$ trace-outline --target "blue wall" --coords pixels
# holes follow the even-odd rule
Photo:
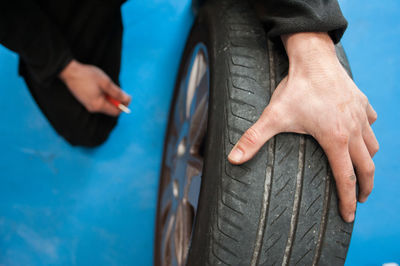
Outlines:
[[[0,157],[0,265],[40,265],[44,264],[83,265],[151,265],[152,261],[154,220],[159,167],[161,159],[163,138],[174,81],[181,53],[193,19],[188,1],[178,0],[135,0],[125,4],[123,8],[125,31],[123,51],[121,80],[122,88],[133,95],[132,114],[122,115],[119,124],[108,142],[100,148],[92,150],[71,147],[58,137],[37,108],[22,79],[17,76],[17,56],[0,46],[0,119],[0,146],[2,150]],[[350,25],[343,41],[349,57],[357,84],[367,95],[379,114],[379,118],[374,127],[382,149],[376,156],[376,181],[375,190],[367,203],[359,206],[354,234],[348,258],[348,265],[379,265],[385,262],[394,261],[400,262],[400,249],[397,241],[400,237],[399,215],[397,211],[400,201],[396,194],[400,187],[395,174],[399,173],[400,149],[399,131],[400,111],[396,105],[400,100],[400,91],[396,85],[400,80],[399,66],[400,62],[400,24],[397,14],[400,10],[400,1],[387,0],[383,6],[379,1],[342,0],[341,5]]]
[[[379,265],[385,262],[395,261],[400,264],[400,199],[399,195],[400,185],[399,181],[400,167],[400,34],[400,1],[394,0],[378,1],[342,0],[340,3],[345,16],[349,22],[349,27],[343,39],[343,45],[345,46],[357,85],[368,97],[378,114],[378,119],[373,128],[380,144],[380,151],[376,154],[374,161],[376,166],[375,181],[375,188],[368,201],[363,204],[359,204],[354,231],[347,262],[348,265]]]

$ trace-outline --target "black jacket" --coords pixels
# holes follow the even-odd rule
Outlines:
[[[118,0],[14,0],[0,2],[0,43],[19,54],[21,59],[22,67],[22,72],[29,71],[35,80],[43,84],[52,80],[69,61],[73,56],[84,63],[87,58],[93,58],[93,54],[106,47],[107,36],[103,35],[118,12],[123,1]],[[334,42],[338,42],[346,29],[347,23],[340,10],[337,0],[256,0],[255,4],[261,20],[268,26],[268,36],[274,37],[287,33],[316,31],[323,32],[329,32]],[[99,45],[103,47],[96,48]]]
[[[115,27],[115,23],[120,23],[120,7],[123,1],[119,0],[7,0],[0,0],[0,43],[20,55],[20,71],[24,74],[30,74],[38,83],[49,84],[54,78],[73,57],[83,62],[94,64],[90,59],[95,58],[95,54],[102,55],[113,41],[108,34],[111,28]],[[120,42],[117,37],[116,42]]]
[[[0,0],[0,42],[20,55],[19,69],[34,99],[55,130],[72,145],[87,146],[91,147],[99,145],[106,140],[117,122],[117,118],[98,113],[90,113],[85,108],[72,94],[61,80],[56,77],[59,73],[70,60],[74,58],[81,62],[98,66],[117,84],[120,69],[122,36],[121,0]]]
[[[347,21],[343,16],[338,3],[337,0],[255,0],[256,9],[261,19],[267,27],[268,35],[271,39],[284,34],[300,32],[328,32],[334,42],[335,43],[339,42],[347,26]]]

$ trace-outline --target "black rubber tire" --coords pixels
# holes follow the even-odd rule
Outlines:
[[[190,35],[182,60],[182,66],[188,60],[192,48],[199,42],[205,43],[209,53],[211,78],[208,129],[205,150],[205,161],[198,209],[188,257],[187,265],[344,265],[351,236],[353,224],[347,224],[339,217],[335,185],[327,160],[323,151],[312,137],[298,134],[280,134],[270,140],[252,160],[240,166],[231,165],[227,160],[227,155],[239,138],[258,118],[268,103],[272,92],[280,81],[287,74],[288,62],[282,44],[274,44],[266,39],[264,30],[251,7],[243,0],[219,0],[205,5],[200,12]],[[337,51],[340,60],[350,75],[348,62],[341,46],[337,44]],[[160,263],[156,248],[156,264]]]

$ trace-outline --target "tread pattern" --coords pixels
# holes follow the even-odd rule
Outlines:
[[[231,18],[227,15],[225,24],[229,26],[228,31],[229,41],[224,52],[228,55],[225,63],[228,76],[226,83],[226,105],[225,120],[229,129],[224,146],[224,155],[227,156],[233,146],[244,132],[258,119],[266,105],[265,88],[268,84],[268,77],[264,76],[261,80],[258,73],[262,73],[266,66],[266,62],[260,62],[259,58],[263,55],[259,48],[259,38],[255,37],[264,35],[260,27],[258,31],[252,25],[256,20],[254,16],[246,10],[233,6],[233,13],[240,12],[240,20],[234,13]],[[248,265],[253,249],[251,240],[256,237],[254,229],[253,236],[248,236],[248,225],[253,223],[255,217],[244,214],[250,208],[261,209],[261,202],[257,202],[257,197],[253,194],[256,189],[260,193],[264,192],[262,187],[255,188],[259,182],[258,177],[265,176],[265,170],[257,175],[254,167],[258,167],[258,163],[248,164],[241,166],[233,166],[226,161],[223,165],[224,170],[218,191],[219,196],[217,222],[213,229],[214,239],[211,244],[213,252],[211,254],[210,265]],[[221,241],[227,243],[223,249],[220,245]],[[249,248],[243,249],[246,242]],[[258,228],[256,223],[253,228]],[[252,24],[248,24],[250,20]]]
[[[221,66],[214,77],[212,90],[218,90],[224,101],[218,108],[212,107],[218,117],[218,121],[223,121],[221,136],[222,143],[220,154],[224,158],[213,173],[206,175],[212,185],[213,196],[203,202],[211,203],[202,215],[208,214],[209,218],[201,220],[203,226],[196,228],[195,237],[208,239],[198,245],[192,258],[203,256],[199,261],[191,260],[193,265],[344,265],[353,225],[344,223],[338,214],[336,190],[328,162],[323,151],[312,137],[289,133],[280,134],[271,139],[251,161],[239,166],[231,165],[226,159],[230,151],[241,136],[259,117],[270,100],[270,96],[278,83],[287,75],[288,61],[283,47],[275,43],[267,42],[264,29],[246,1],[234,0],[212,1],[207,18],[211,30],[212,56],[215,65]],[[339,59],[351,75],[343,50],[339,44],[337,50]]]

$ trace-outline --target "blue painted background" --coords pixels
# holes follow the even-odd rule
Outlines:
[[[349,0],[342,0],[340,3],[345,16],[349,22],[349,27],[343,39],[343,44],[347,52],[356,83],[359,87],[368,97],[378,114],[378,119],[373,128],[380,144],[380,151],[376,154],[374,161],[376,166],[375,181],[375,188],[368,201],[363,204],[359,204],[353,236],[348,257],[347,265],[379,265],[385,262],[395,261],[400,264],[400,185],[399,181],[400,167],[400,54],[400,1],[394,0],[377,1]]]
[[[91,150],[71,147],[58,137],[37,108],[22,79],[17,76],[17,56],[0,45],[0,146],[2,150],[0,157],[0,265],[41,265],[45,264],[80,265],[152,265],[155,208],[159,167],[161,159],[163,139],[172,91],[181,53],[193,19],[188,0],[136,0],[126,3],[123,7],[125,34],[124,38],[121,79],[122,88],[133,95],[132,114],[122,116],[117,127],[106,144],[100,148]],[[356,223],[347,265],[378,265],[392,261],[400,262],[399,186],[397,175],[400,171],[400,125],[400,90],[397,85],[400,81],[400,21],[398,17],[400,1],[388,0],[383,4],[379,1],[341,0],[341,5],[350,25],[343,40],[352,66],[356,82],[369,98],[380,116],[374,127],[382,148],[375,159],[377,169],[376,174],[375,190],[367,204],[359,205]]]

